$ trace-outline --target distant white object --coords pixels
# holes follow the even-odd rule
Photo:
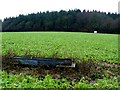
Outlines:
[[[97,33],[97,31],[94,31],[94,33]]]

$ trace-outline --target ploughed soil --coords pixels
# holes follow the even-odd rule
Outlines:
[[[4,70],[8,72],[8,73],[17,74],[21,73],[29,75],[38,77],[39,78],[43,77],[48,74],[51,74],[55,80],[56,79],[65,78],[70,81],[76,81],[76,82],[80,80],[83,76],[84,77],[90,82],[94,82],[97,79],[102,79],[103,77],[107,77],[109,78],[120,76],[120,72],[117,71],[120,69],[120,64],[112,64],[104,62],[99,62],[87,61],[76,63],[76,67],[75,68],[67,67],[59,67],[49,68],[45,66],[41,66],[43,65],[37,67],[31,66],[26,66],[20,65],[16,62],[15,62],[12,60],[6,59],[8,58],[3,57],[2,60],[2,70]]]

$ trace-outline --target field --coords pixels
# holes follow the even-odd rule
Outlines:
[[[118,35],[112,34],[100,34],[88,33],[68,32],[6,32],[2,33],[2,47],[3,67],[3,71],[0,71],[0,74],[2,74],[2,79],[1,84],[3,88],[8,87],[17,87],[24,87],[28,88],[31,87],[36,88],[34,87],[41,88],[119,88],[120,86],[119,79],[120,73],[119,74],[118,70],[120,67],[120,63],[118,59]],[[8,64],[6,57],[10,57],[11,56],[29,56],[47,58],[70,58],[75,62],[77,63],[77,68],[73,69],[69,68],[56,68],[53,70],[47,70],[40,68],[24,68],[12,65],[13,64]]]
[[[2,79],[3,78],[1,83],[2,83],[3,88],[9,88],[7,87],[14,88],[22,88],[20,87],[25,88],[120,88],[119,86],[118,79],[118,78],[109,79],[105,78],[101,80],[102,79],[99,79],[95,82],[97,83],[93,83],[89,84],[83,77],[79,82],[75,83],[77,82],[73,82],[70,84],[71,83],[64,78],[58,80],[54,80],[51,75],[44,76],[46,77],[42,79],[40,79],[33,77],[25,75],[20,75],[8,74],[5,72],[1,72],[0,70],[0,74],[2,75]]]
[[[4,56],[11,52],[18,56],[23,56],[28,55],[38,57],[53,57],[62,58],[66,58],[66,57],[74,59],[77,61],[91,60],[98,61],[104,61],[114,63],[119,63],[118,58],[118,35],[102,34],[83,33],[73,33],[67,32],[69,33],[59,32],[39,32],[41,33],[36,32],[20,33],[13,32],[11,33],[2,33],[2,55]]]

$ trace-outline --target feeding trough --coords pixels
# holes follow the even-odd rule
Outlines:
[[[65,58],[67,59],[63,59],[51,58],[41,58],[27,57],[13,57],[9,59],[14,60],[17,62],[21,65],[27,65],[34,66],[38,66],[43,65],[53,67],[75,67],[75,63],[73,63],[71,59]]]

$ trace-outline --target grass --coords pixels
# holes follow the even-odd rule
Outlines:
[[[110,34],[99,34],[89,33],[65,32],[2,32],[2,56],[4,56],[8,54],[9,53],[14,54],[17,56],[23,56],[28,55],[36,57],[49,57],[64,58],[66,57],[74,59],[77,61],[93,60],[96,61],[104,61],[114,63],[119,63],[118,58],[118,35]]]

